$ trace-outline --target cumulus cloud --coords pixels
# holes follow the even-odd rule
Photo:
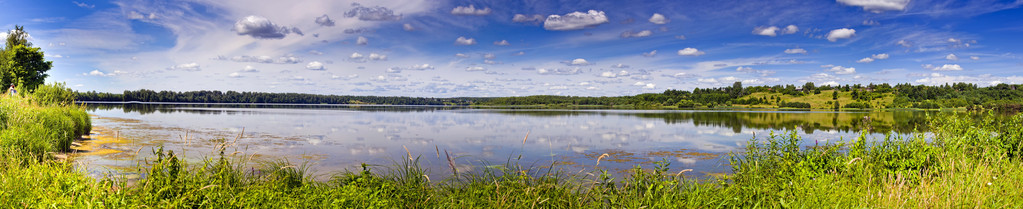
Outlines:
[[[501,46],[507,46],[511,44],[506,40],[502,40],[500,41],[496,41],[492,44],[496,45]]]
[[[586,60],[581,58],[577,58],[569,62],[569,65],[575,65],[579,66],[588,65],[591,63]]]
[[[282,39],[288,34],[292,32],[289,28],[275,24],[266,18],[259,16],[248,16],[236,22],[233,30],[239,35],[248,35],[255,38],[264,39]]]
[[[335,21],[331,20],[328,15],[324,14],[325,15],[316,18],[314,22],[322,26],[331,27],[335,25]]]
[[[417,28],[413,27],[411,24],[405,23],[407,24],[403,24],[403,29],[406,31],[413,31]]]
[[[306,65],[306,69],[311,70],[317,70],[319,71],[326,70],[325,66],[321,63],[317,61],[312,61],[314,62],[310,62]]]
[[[456,53],[455,56],[461,58],[468,58],[471,56],[466,54],[460,53]]]
[[[865,58],[864,58],[857,61],[857,63],[870,63],[874,61],[874,59],[869,57]]]
[[[151,13],[148,15],[143,14],[136,11],[131,11],[127,14],[127,18],[129,19],[136,20],[150,20],[157,19],[157,17],[155,13]]]
[[[394,15],[393,11],[387,8],[378,6],[376,7],[364,7],[358,3],[352,3],[353,9],[344,13],[345,18],[351,18],[356,17],[360,20],[367,21],[394,21],[399,20],[403,17],[400,15]]]
[[[528,22],[538,23],[544,20],[544,16],[539,14],[528,15],[522,14],[515,14],[513,17],[512,21],[515,22],[523,23]]]
[[[963,69],[960,65],[956,64],[945,64],[940,67],[934,67],[933,65],[927,64],[928,65],[924,65],[924,68],[936,71],[962,71]]]
[[[537,68],[536,70],[538,74],[545,75],[573,75],[581,73],[581,69],[577,68],[561,68],[551,69],[541,68]]]
[[[365,56],[364,55],[357,52],[354,52],[353,54],[348,57],[351,59],[363,59]]]
[[[492,53],[487,53],[483,55],[484,59],[495,59],[496,57],[496,55]]]
[[[888,59],[890,56],[888,54],[884,53],[880,54],[875,54],[870,57],[874,59],[881,60]]]
[[[945,56],[945,59],[949,60],[956,61],[960,58],[954,54],[949,54]]]
[[[683,49],[678,51],[677,54],[681,56],[697,56],[704,55],[705,53],[694,48],[685,48]]]
[[[471,38],[459,37],[455,40],[455,44],[458,45],[474,45],[477,43],[475,39]]]
[[[246,62],[263,63],[288,64],[296,64],[301,63],[301,59],[290,55],[282,56],[275,59],[275,58],[268,56],[251,56],[244,55],[240,56],[234,56],[229,59],[225,57],[218,57],[217,60],[228,60],[236,62]]]
[[[793,49],[786,49],[784,52],[784,53],[789,54],[807,54],[807,51],[805,49],[799,48],[795,48]]]
[[[167,68],[167,70],[176,71],[180,70],[181,71],[188,71],[190,72],[201,71],[200,65],[194,62],[191,63],[181,64]]]
[[[665,24],[671,21],[668,19],[663,15],[658,13],[654,13],[648,20],[650,22],[656,24]]]
[[[464,70],[469,72],[482,71],[486,71],[486,68],[478,66],[474,66],[472,67],[468,67]]]
[[[752,32],[753,34],[758,35],[768,36],[775,37],[777,34],[777,32],[780,28],[773,26],[768,27],[760,26],[761,27],[756,27]]]
[[[590,10],[586,13],[578,12],[578,11],[561,16],[562,15],[550,15],[544,22],[544,28],[547,30],[557,31],[578,30],[610,22],[603,11]]]
[[[856,72],[856,69],[852,67],[833,66],[829,65],[826,65],[821,67],[830,68],[826,70],[833,72],[833,73],[837,74],[852,74]]]
[[[368,43],[368,39],[362,36],[359,36],[357,39],[356,44],[359,45],[367,45]]]
[[[646,37],[652,35],[652,31],[648,30],[644,30],[639,32],[634,32],[630,30],[631,31],[626,31],[621,34],[622,39],[623,38],[642,37]]]
[[[105,73],[99,70],[94,70],[87,73],[83,73],[83,75],[94,76],[99,76],[104,77],[108,76],[112,76],[115,74]]]
[[[471,5],[467,6],[459,6],[452,9],[450,13],[454,15],[469,15],[480,16],[487,15],[491,13],[491,9],[489,8],[478,9],[473,6],[475,5]]]
[[[240,73],[236,72],[233,72],[228,75],[228,76],[232,78],[239,78],[243,77]]]
[[[832,42],[836,42],[838,38],[839,39],[846,39],[850,38],[855,35],[855,29],[843,28],[841,29],[836,29],[829,32],[827,36],[827,39]]]
[[[387,60],[387,56],[385,55],[374,53],[370,53],[368,57],[371,60],[378,61],[382,61]]]
[[[646,57],[651,57],[656,56],[657,52],[657,50],[652,50],[651,52],[648,52],[641,54]]]
[[[620,63],[618,64],[611,65],[612,68],[627,68],[631,67],[629,65],[625,65],[625,64]]]
[[[970,56],[970,59],[973,60],[978,60],[981,58],[977,56]]]
[[[875,13],[879,13],[885,11],[904,10],[906,6],[911,0],[837,0],[837,2],[845,5],[862,7],[866,11],[870,11]]]
[[[365,33],[372,32],[372,30],[364,28],[360,28],[356,29],[348,28],[350,29],[346,29],[343,31],[346,35],[347,34]]]
[[[247,65],[239,72],[249,73],[253,73],[260,72],[257,69],[252,66],[248,65]]]
[[[787,25],[782,31],[783,34],[793,34],[799,31],[799,29],[797,26],[793,25]]]

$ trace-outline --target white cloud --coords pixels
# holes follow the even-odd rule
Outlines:
[[[414,70],[430,70],[434,69],[434,67],[428,64],[420,64],[418,65],[414,65],[409,68],[409,69]]]
[[[656,55],[657,54],[657,50],[652,50],[652,51],[641,54],[646,57],[652,57]]]
[[[242,77],[240,73],[236,72],[233,72],[228,75],[228,76],[232,78],[238,78]]]
[[[492,44],[496,45],[501,46],[507,46],[511,44],[506,40],[502,40],[500,41],[496,41]]]
[[[906,6],[911,0],[837,0],[837,2],[845,5],[852,6],[857,6],[862,7],[866,11],[870,11],[875,13],[879,13],[883,11],[890,10],[904,10]]]
[[[466,54],[460,53],[456,53],[455,56],[461,58],[468,58],[471,56]]]
[[[618,64],[611,65],[612,68],[627,68],[631,67],[629,65],[625,65],[625,64],[620,63]]]
[[[834,42],[838,40],[836,39],[845,39],[850,38],[855,35],[855,30],[853,29],[843,28],[841,29],[837,29],[833,30],[828,33],[827,38],[829,41]]]
[[[766,27],[762,26],[760,27],[756,27],[752,32],[753,34],[758,35],[768,36],[775,37],[779,28],[774,26]]]
[[[368,39],[362,36],[359,36],[357,39],[356,44],[359,45],[367,45],[368,43]]]
[[[584,65],[588,65],[591,63],[586,60],[581,58],[578,58],[573,60],[568,64],[573,65],[581,66]]]
[[[978,60],[981,58],[977,56],[970,56],[970,59],[973,60]]]
[[[94,76],[113,76],[113,74],[104,73],[104,72],[98,70],[94,70],[87,73],[83,73],[83,75]]]
[[[378,61],[382,61],[387,60],[387,56],[385,55],[374,53],[370,53],[368,57],[371,60]]]
[[[654,13],[648,20],[650,22],[656,24],[665,24],[671,21],[668,19],[663,15],[658,13]]]
[[[394,21],[399,20],[403,17],[400,15],[394,15],[393,11],[387,8],[378,6],[374,7],[364,7],[357,3],[353,3],[350,5],[354,8],[344,13],[345,18],[351,18],[356,17],[360,20],[367,21]]]
[[[782,30],[782,34],[793,34],[799,31],[799,28],[795,25],[788,25]]]
[[[483,55],[484,59],[495,59],[496,57],[496,55],[492,53],[487,53]]]
[[[904,47],[912,47],[912,45],[909,41],[903,40],[901,40],[896,43],[896,44]]]
[[[610,22],[603,11],[589,10],[587,13],[577,12],[570,13],[563,16],[557,15],[550,15],[544,22],[544,28],[547,30],[561,31],[570,30],[578,30]]]
[[[827,70],[837,74],[852,74],[856,72],[856,69],[852,67],[832,66],[831,66],[826,65],[821,67],[829,67],[831,68]]]
[[[652,83],[649,83],[645,84],[643,88],[646,89],[654,89],[656,86],[657,85]]]
[[[148,15],[143,14],[135,11],[131,11],[127,14],[127,18],[129,19],[136,20],[152,20],[157,19],[157,17],[155,13],[151,13]]]
[[[677,54],[681,56],[697,56],[704,55],[705,53],[694,48],[685,48],[683,49],[678,51]]]
[[[281,39],[291,32],[287,27],[277,25],[267,19],[267,18],[259,16],[248,16],[236,22],[233,30],[239,35],[248,35],[255,38],[264,39]]]
[[[407,23],[403,24],[403,29],[406,31],[415,31],[413,30],[417,29],[410,24]]]
[[[323,64],[317,61],[312,61],[314,62],[310,62],[306,65],[306,69],[311,70],[317,70],[319,71],[326,70],[326,69]]]
[[[875,54],[871,56],[874,59],[881,60],[888,59],[889,57],[889,55],[885,53],[881,53],[883,54]]]
[[[876,26],[880,25],[880,23],[874,20],[865,20],[861,23],[864,25],[872,26]]]
[[[200,65],[194,62],[191,63],[181,64],[167,68],[167,70],[171,70],[173,71],[177,70],[193,72],[196,71],[201,71],[201,69]]]
[[[251,56],[243,55],[241,56],[234,56],[229,59],[225,57],[219,57],[216,59],[223,60],[228,60],[236,62],[249,62],[262,63],[291,64],[297,64],[301,62],[300,58],[289,55],[278,57],[275,61],[275,59],[269,56]]]
[[[477,43],[475,39],[472,38],[458,37],[455,42],[456,45],[474,45]]]
[[[675,37],[675,38],[681,40],[685,40],[687,39],[685,35],[678,35],[676,36]]]
[[[330,19],[328,15],[324,14],[325,15],[316,18],[314,22],[320,25],[321,26],[330,27],[335,26],[335,21],[331,19]]]
[[[83,8],[91,9],[95,8],[95,5],[91,5],[83,2],[73,1],[72,2],[77,6]]]
[[[741,66],[736,69],[737,72],[748,72],[746,73],[753,72],[757,72],[753,68],[745,66]]]
[[[947,54],[949,55],[945,56],[945,59],[949,60],[956,61],[960,58],[954,54]]]
[[[640,37],[646,37],[652,35],[652,31],[648,30],[644,30],[639,32],[633,32],[630,30],[631,31],[626,31],[621,34],[622,39],[623,38]]]
[[[929,69],[936,71],[962,71],[963,69],[960,65],[956,64],[945,64],[940,67],[932,67]],[[925,68],[927,67],[929,66],[925,66]]]
[[[467,71],[471,72],[478,71],[484,71],[487,69],[479,66],[475,66],[473,67],[468,67],[464,70]]]
[[[467,6],[469,7],[463,6],[459,6],[452,9],[450,13],[454,15],[471,15],[480,16],[487,15],[491,13],[491,9],[489,8],[477,9],[472,5]]]
[[[805,49],[799,48],[795,48],[793,49],[786,49],[784,52],[784,53],[789,54],[807,54],[807,51]]]
[[[354,52],[353,54],[349,56],[350,59],[357,60],[363,59],[365,57],[364,55],[357,52]]]
[[[515,14],[513,17],[512,21],[515,22],[535,22],[537,23],[544,20],[544,16],[539,14],[529,15],[519,14]]]
[[[864,58],[857,61],[857,63],[870,63],[874,61],[874,59],[869,57],[865,58]]]
[[[699,81],[697,82],[708,83],[717,83],[718,81],[718,80],[714,78],[710,78],[706,79],[701,78],[697,80]]]
[[[617,74],[613,72],[602,72],[600,76],[600,77],[613,78],[617,77]]]
[[[255,67],[248,65],[247,65],[239,72],[252,73],[259,72]]]

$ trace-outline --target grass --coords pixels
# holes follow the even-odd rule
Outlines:
[[[431,180],[415,156],[404,156],[390,167],[363,165],[361,170],[341,172],[331,175],[328,181],[315,181],[308,171],[309,167],[282,159],[251,164],[244,155],[230,154],[227,147],[197,163],[187,163],[172,151],[160,149],[151,150],[155,155],[137,169],[145,177],[131,184],[119,178],[93,179],[74,169],[69,162],[54,160],[49,153],[66,149],[68,139],[89,129],[88,118],[80,107],[52,103],[36,104],[30,96],[22,98],[1,97],[0,162],[0,204],[9,207],[42,208],[60,207],[103,208],[478,208],[814,208],[822,207],[919,208],[981,207],[986,208],[1017,207],[1022,204],[1023,160],[1023,114],[1010,117],[948,113],[932,119],[930,140],[920,133],[906,138],[892,136],[870,141],[864,136],[844,142],[806,146],[806,141],[793,131],[749,140],[746,148],[728,156],[732,173],[716,179],[696,179],[686,170],[673,170],[667,161],[658,162],[651,168],[634,167],[627,176],[617,178],[600,169],[585,173],[569,173],[552,166],[523,167],[513,160],[499,165],[484,164],[474,171],[452,171],[452,178]]]

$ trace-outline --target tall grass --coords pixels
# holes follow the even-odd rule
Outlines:
[[[137,169],[145,177],[131,184],[119,178],[92,179],[75,170],[66,162],[48,160],[46,153],[68,149],[64,141],[88,130],[88,118],[76,107],[54,103],[45,104],[29,102],[33,98],[2,98],[0,106],[3,127],[0,134],[0,205],[15,207],[80,207],[233,208],[615,208],[766,208],[869,207],[873,208],[938,207],[1017,207],[1023,204],[1021,150],[1023,146],[1023,115],[1000,117],[992,115],[949,114],[932,119],[932,139],[921,133],[906,137],[888,135],[882,139],[868,139],[865,134],[849,141],[811,145],[794,131],[750,139],[746,148],[728,156],[731,173],[718,179],[697,179],[687,170],[674,170],[668,161],[661,161],[648,168],[637,166],[624,176],[616,177],[597,167],[588,172],[566,172],[555,166],[522,166],[512,159],[501,165],[482,163],[473,170],[458,170],[449,157],[452,178],[431,180],[429,171],[420,166],[420,158],[409,155],[389,166],[363,165],[361,169],[333,174],[328,181],[314,181],[308,164],[297,164],[284,159],[250,163],[244,155],[228,152],[226,147],[196,163],[188,163],[171,150],[152,149],[153,156]]]

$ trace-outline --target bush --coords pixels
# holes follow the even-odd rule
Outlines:
[[[677,104],[678,108],[692,108],[696,106],[696,104],[690,100],[680,100]]]
[[[54,83],[52,84],[39,86],[32,94],[40,105],[57,105],[61,106],[73,104],[75,94],[70,88],[66,87],[64,83]]]
[[[811,108],[811,106],[809,103],[801,102],[783,102],[778,106],[781,107],[800,108]]]
[[[929,101],[920,102],[913,105],[913,108],[926,109],[939,109],[940,107],[940,106],[928,100]]]
[[[843,106],[845,108],[866,109],[872,108],[871,107],[868,103],[858,102],[852,102],[854,103],[850,103]]]

